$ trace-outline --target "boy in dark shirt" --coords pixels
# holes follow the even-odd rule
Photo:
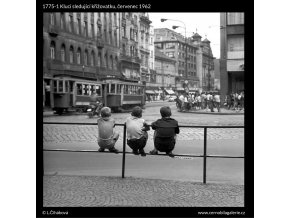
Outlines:
[[[152,129],[155,130],[154,135],[154,146],[155,148],[151,151],[148,153],[153,154],[158,154],[158,151],[163,152],[164,152],[171,157],[175,157],[172,153],[173,148],[174,149],[176,141],[176,134],[179,134],[179,129],[178,122],[174,119],[170,118],[171,114],[171,109],[167,106],[163,106],[165,107],[161,107],[160,112],[162,118],[156,121],[151,124]]]

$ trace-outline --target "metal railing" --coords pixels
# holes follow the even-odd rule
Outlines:
[[[185,157],[202,157],[203,159],[203,183],[206,184],[206,174],[207,162],[207,158],[244,158],[244,156],[236,156],[214,155],[207,155],[207,129],[228,128],[244,128],[244,126],[197,126],[179,125],[180,128],[203,128],[204,130],[204,142],[203,155],[180,154],[174,154],[174,156]],[[126,153],[130,153],[131,154],[133,152],[126,152],[126,125],[124,124],[116,124],[116,126],[122,126],[124,127],[123,132],[123,151],[117,153],[122,153],[122,178],[125,178],[125,165]],[[99,125],[96,123],[81,123],[61,122],[63,123],[57,122],[43,122],[43,124],[47,124],[68,125]],[[43,151],[55,151],[76,152],[100,152],[98,151],[85,151],[66,149],[43,149]],[[154,156],[168,156],[165,154],[154,154]],[[43,176],[44,174],[44,159],[43,161]],[[106,152],[101,152],[104,153],[108,153]]]

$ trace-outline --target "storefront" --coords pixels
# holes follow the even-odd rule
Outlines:
[[[147,90],[145,91],[146,95],[146,101],[152,101],[156,98],[156,94],[155,91],[151,90]]]

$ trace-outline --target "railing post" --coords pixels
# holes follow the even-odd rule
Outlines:
[[[125,162],[126,146],[126,124],[124,125],[123,138],[123,151],[122,166],[122,178],[126,177],[125,176]]]
[[[204,127],[204,150],[203,161],[204,159],[203,164],[203,183],[206,184],[206,167],[207,151],[207,127]]]

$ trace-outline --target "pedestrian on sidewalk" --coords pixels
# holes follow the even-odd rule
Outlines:
[[[218,94],[217,92],[214,96],[215,105],[218,111],[219,113],[220,111],[220,104],[221,104],[219,92]]]
[[[151,129],[150,128],[149,126],[145,121],[145,120],[141,118],[142,116],[142,111],[141,107],[137,106],[133,108],[133,109],[130,117],[127,118],[125,123],[127,131],[127,142],[128,146],[132,149],[134,154],[137,155],[141,154],[141,156],[146,156],[146,154],[144,150],[144,148],[146,145],[148,139],[148,135],[147,131]]]
[[[112,118],[111,117],[111,109],[108,107],[103,107],[101,110],[101,118],[98,119],[98,144],[100,147],[98,151],[100,152],[104,152],[106,148],[107,149],[111,152],[119,153],[117,152],[119,151],[115,148],[115,144],[119,137],[119,133],[114,131],[115,124],[115,120]]]
[[[175,146],[176,142],[176,135],[180,132],[178,123],[175,119],[171,118],[171,111],[170,107],[166,106],[162,106],[164,107],[161,107],[160,112],[162,118],[157,120],[153,122],[151,126],[153,130],[155,130],[153,138],[154,142],[154,149],[148,153],[153,154],[158,154],[158,151],[163,152],[164,152],[171,157],[175,157],[174,156],[172,152]]]

